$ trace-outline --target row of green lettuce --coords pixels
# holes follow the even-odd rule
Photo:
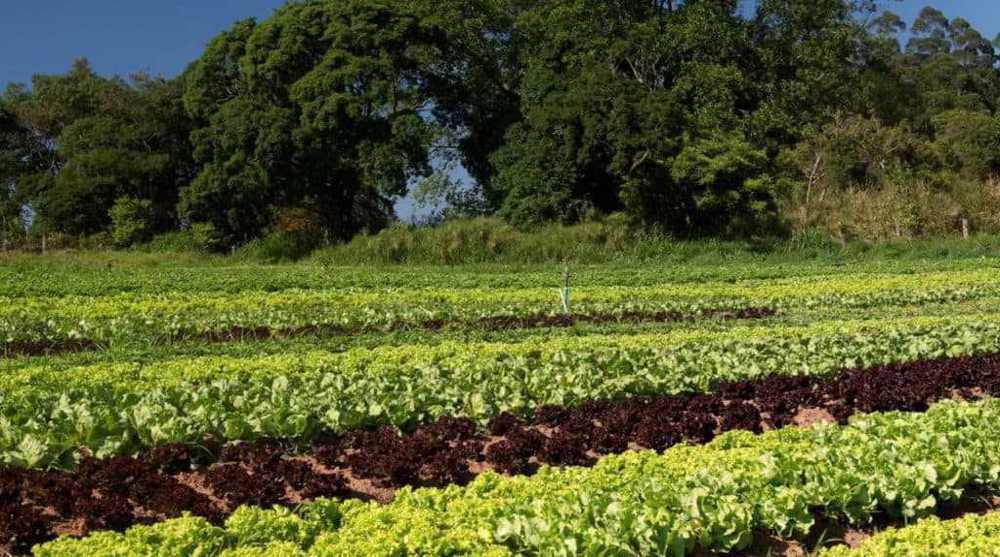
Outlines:
[[[287,290],[279,292],[130,294],[96,297],[83,296],[22,298],[0,297],[0,352],[19,343],[88,341],[104,345],[127,339],[162,341],[218,335],[253,336],[259,330],[279,332],[309,331],[334,332],[379,331],[410,327],[474,328],[509,325],[509,320],[523,321],[564,315],[564,309],[557,288],[494,289],[486,288],[433,288],[419,289],[353,288],[337,290]],[[595,316],[614,319],[630,319],[637,315],[651,318],[664,312],[695,316],[720,310],[766,308],[780,311],[853,309],[965,302],[1000,298],[1000,278],[988,270],[902,275],[819,277],[744,283],[673,284],[648,287],[586,287],[571,290],[569,315],[584,318]]]
[[[77,297],[29,299],[0,299],[0,351],[5,344],[83,340],[106,344],[134,338],[160,342],[217,335],[253,337],[260,330],[279,333],[309,332],[328,333],[378,332],[409,328],[472,328],[507,327],[565,315],[557,289],[531,290],[412,290],[398,291],[373,289],[362,291],[285,291],[276,293],[208,294],[185,294],[166,296],[144,296],[124,295],[97,298]],[[573,291],[571,310],[573,317],[599,316],[603,319],[630,319],[641,315],[653,320],[656,314],[668,312],[692,317],[721,310],[735,310],[754,307],[755,300],[729,296],[703,297],[678,294],[679,289],[614,289]],[[957,296],[981,296],[961,290]],[[949,299],[957,293],[937,294]]]
[[[973,514],[957,519],[944,521],[934,517],[927,518],[914,525],[902,528],[894,528],[881,532],[866,540],[856,549],[841,545],[823,551],[816,557],[995,557],[1000,555],[1000,512],[993,512],[983,515]]]
[[[66,301],[67,307],[55,310],[21,305],[15,311],[0,317],[0,353],[7,346],[15,352],[22,343],[67,343],[83,341],[109,346],[125,341],[140,340],[159,343],[201,338],[252,339],[261,333],[282,335],[306,333],[330,335],[426,328],[468,329],[528,326],[564,316],[558,297],[553,289],[546,303],[532,304],[472,302],[459,306],[428,301],[420,305],[374,305],[316,298],[285,303],[289,295],[262,296],[254,300],[196,300],[189,303],[175,300],[157,302],[158,309],[143,309],[120,306],[102,315],[90,313],[100,309],[100,302],[87,306],[84,300]],[[629,322],[639,319],[656,320],[658,314],[669,313],[692,317],[709,316],[719,311],[754,308],[752,301],[735,299],[713,300],[644,300],[598,303],[576,300],[572,307],[572,318],[577,319],[599,318]]]
[[[34,548],[36,557],[119,556],[307,555],[321,557],[424,555],[429,556],[485,555],[496,556],[688,555],[695,552],[745,550],[759,531],[793,538],[806,536],[823,518],[855,525],[866,525],[877,512],[911,521],[932,514],[943,504],[956,504],[967,489],[994,490],[1000,487],[1000,400],[990,399],[976,403],[943,402],[922,413],[887,413],[855,417],[849,426],[820,425],[810,429],[787,428],[758,435],[733,431],[704,446],[677,446],[661,454],[645,451],[605,457],[593,468],[544,468],[533,477],[504,477],[491,473],[482,474],[468,486],[439,489],[402,489],[392,503],[321,501],[303,506],[298,512],[241,508],[220,528],[190,517],[118,533],[99,533],[82,540],[63,539]]]
[[[325,352],[361,354],[367,349],[391,350],[395,347],[418,347],[416,351],[424,355],[428,346],[452,347],[458,344],[494,347],[493,353],[502,346],[523,352],[526,346],[535,346],[547,351],[549,346],[564,346],[576,339],[586,338],[607,344],[612,339],[656,338],[659,345],[695,338],[715,338],[728,331],[737,331],[742,335],[758,336],[762,331],[783,331],[804,326],[817,327],[823,331],[831,330],[827,325],[850,324],[863,321],[888,323],[920,319],[926,323],[989,316],[1000,314],[1000,298],[965,302],[915,306],[828,310],[822,309],[787,312],[765,319],[702,319],[674,322],[639,321],[607,322],[578,321],[570,327],[460,328],[437,329],[409,328],[353,334],[294,334],[231,340],[226,342],[210,342],[197,338],[163,343],[144,341],[114,343],[98,349],[0,357],[0,377],[22,369],[45,369],[48,376],[63,370],[93,365],[110,366],[126,363],[176,362],[180,359],[207,358],[260,358],[270,355],[297,355]],[[609,346],[621,346],[621,340]]]
[[[103,254],[99,257],[75,259],[64,254],[58,257],[6,259],[0,253],[0,283],[5,286],[3,295],[13,297],[56,296],[102,296],[122,293],[161,294],[167,292],[271,292],[290,289],[319,290],[359,287],[399,288],[431,288],[446,285],[453,288],[527,288],[560,286],[563,281],[564,266],[540,265],[392,266],[387,267],[329,266],[311,264],[273,265],[243,264],[226,260],[179,263],[171,259],[168,266],[160,259],[146,260],[126,254]],[[683,263],[635,266],[609,265],[574,265],[569,268],[574,286],[612,286],[616,285],[653,286],[667,283],[780,279],[834,275],[875,275],[978,270],[1000,267],[1000,260],[966,258],[910,261],[878,260],[855,262],[848,265],[806,260],[789,263],[757,261],[731,261],[724,265]]]
[[[298,355],[325,352],[361,354],[366,350],[393,351],[392,347],[415,348],[424,355],[428,346],[452,347],[448,351],[455,353],[457,344],[474,344],[478,347],[493,347],[486,352],[490,354],[504,347],[524,353],[526,347],[533,346],[549,352],[549,346],[585,345],[574,339],[588,339],[614,347],[639,339],[657,338],[657,345],[674,344],[697,338],[716,338],[730,330],[741,335],[759,336],[763,331],[776,331],[777,335],[791,328],[811,327],[823,334],[844,323],[851,324],[864,321],[887,323],[922,321],[926,324],[1000,314],[1000,298],[964,302],[915,306],[808,310],[787,312],[765,319],[701,319],[666,323],[653,321],[596,322],[579,320],[570,327],[469,328],[447,329],[408,328],[357,334],[296,334],[210,343],[198,338],[162,343],[143,341],[117,343],[97,349],[0,358],[0,377],[22,369],[45,369],[45,375],[53,375],[63,370],[93,366],[112,366],[127,363],[176,362],[182,359],[205,358],[260,358],[270,355]]]
[[[775,373],[789,375],[824,375],[840,369],[918,359],[1000,352],[1000,320],[996,314],[955,318],[916,318],[887,322],[822,323],[801,327],[740,328],[717,332],[679,330],[663,335],[561,337],[516,344],[447,343],[433,346],[398,346],[333,353],[317,352],[238,358],[221,357],[181,358],[146,364],[125,363],[49,371],[43,366],[18,370],[0,376],[0,463],[25,467],[72,466],[82,448],[103,457],[170,443],[197,443],[209,438],[226,441],[273,437],[306,442],[323,432],[337,432],[379,424],[407,429],[443,416],[465,416],[484,422],[504,411],[525,416],[542,404],[571,405],[594,399],[614,399],[628,396],[708,391],[725,381],[760,378]]]

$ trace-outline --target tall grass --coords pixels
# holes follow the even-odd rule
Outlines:
[[[1000,234],[974,234],[967,241],[956,235],[927,238],[895,237],[895,226],[888,227],[873,217],[872,226],[885,231],[876,242],[837,238],[821,226],[795,233],[789,239],[760,241],[679,240],[629,227],[618,217],[568,226],[548,225],[529,231],[520,231],[494,218],[449,221],[436,227],[394,226],[373,235],[359,236],[349,243],[322,248],[309,254],[308,249],[273,238],[252,243],[230,255],[211,255],[193,248],[189,238],[173,235],[127,251],[81,249],[51,250],[46,254],[9,252],[0,254],[0,266],[70,265],[74,267],[127,266],[146,267],[167,266],[254,265],[287,262],[298,259],[302,265],[338,266],[459,265],[497,265],[606,264],[633,266],[648,264],[707,266],[746,263],[793,264],[797,262],[842,263],[881,260],[931,260],[1000,257]]]
[[[450,221],[434,227],[394,226],[373,235],[358,237],[349,243],[319,250],[312,259],[323,263],[358,264],[452,264],[499,263],[556,263],[566,261],[582,263],[597,263],[611,261],[647,261],[679,256],[676,251],[691,248],[654,233],[635,231],[614,219],[584,223],[572,226],[546,225],[528,232],[520,231],[494,217]],[[723,249],[721,241],[703,244],[702,250],[741,249],[734,244]]]
[[[130,250],[90,249],[62,249],[51,250],[44,254],[37,252],[22,252],[18,251],[0,252],[0,267],[13,267],[36,268],[48,266],[63,268],[95,269],[116,267],[200,267],[212,265],[226,265],[229,258],[190,251],[170,251],[142,252]],[[0,284],[0,296],[4,292]]]
[[[788,199],[783,212],[793,230],[821,229],[839,241],[857,241],[878,243],[917,239],[945,239],[960,235],[964,219],[972,232],[980,234],[1000,234],[1000,179],[970,180],[955,179],[948,182],[948,188],[938,187],[921,180],[899,180],[876,184],[860,185],[842,189],[820,188],[809,197],[800,192]]]
[[[532,264],[552,264],[565,262],[581,264],[617,263],[623,265],[648,263],[723,264],[741,261],[791,262],[806,260],[925,259],[1000,256],[1000,235],[976,235],[967,240],[955,236],[921,239],[887,237],[879,242],[837,240],[824,230],[816,228],[797,233],[787,240],[745,241],[725,241],[712,239],[678,241],[662,235],[634,230],[618,218],[613,217],[602,221],[588,222],[571,226],[547,225],[527,232],[517,230],[497,219],[489,218],[451,221],[436,227],[395,226],[374,235],[360,236],[349,243],[325,248],[314,253],[308,261],[328,265],[389,265]]]

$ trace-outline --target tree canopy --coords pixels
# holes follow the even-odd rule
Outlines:
[[[83,59],[62,75],[37,75],[30,86],[12,86],[0,99],[0,209],[7,222],[22,227],[26,208],[33,227],[73,234],[90,234],[117,228],[122,244],[177,227],[204,226],[218,248],[241,244],[274,230],[302,227],[337,242],[393,222],[395,201],[415,189],[450,200],[452,212],[496,213],[519,227],[621,211],[637,225],[677,235],[761,236],[813,225],[839,192],[872,191],[906,182],[949,196],[958,184],[986,183],[1000,171],[1000,74],[996,47],[967,21],[929,6],[910,24],[868,0],[761,0],[749,6],[733,0],[303,0],[291,2],[263,21],[241,20],[215,38],[180,78],[97,76]],[[463,167],[473,182],[459,185],[447,175]]]
[[[2,150],[6,159],[18,162],[13,199],[30,206],[38,226],[73,233],[94,233],[110,226],[109,210],[119,197],[146,198],[156,205],[155,228],[166,231],[177,225],[175,210],[179,191],[194,175],[189,143],[190,123],[179,101],[180,83],[138,74],[127,80],[97,76],[85,60],[78,60],[65,75],[36,76],[30,90],[15,86],[6,92],[4,105],[14,118],[15,132],[10,147]]]

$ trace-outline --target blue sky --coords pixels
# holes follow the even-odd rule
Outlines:
[[[75,58],[87,56],[98,73],[126,75],[139,69],[168,76],[179,74],[187,64],[197,58],[208,40],[237,20],[247,17],[265,18],[283,4],[283,0],[0,0],[0,89],[10,82],[28,82],[34,73],[56,73],[66,71]]]
[[[87,57],[98,73],[124,75],[140,70],[167,76],[178,75],[189,62],[196,59],[208,41],[235,21],[247,17],[265,18],[285,0],[0,0],[0,91],[10,82],[29,82],[33,73],[60,73],[66,71],[75,58]],[[940,9],[950,18],[960,15],[969,20],[990,40],[1000,32],[1000,0],[883,0],[883,4],[911,22],[923,6],[930,4]],[[398,208],[400,216],[407,217],[413,212],[409,202],[404,201]]]
[[[901,15],[908,23],[912,23],[921,9],[925,6],[930,5],[939,9],[949,18],[960,16],[968,20],[989,40],[995,38],[1000,31],[1000,2],[992,0],[908,0],[894,1],[890,0],[881,2],[885,7]]]

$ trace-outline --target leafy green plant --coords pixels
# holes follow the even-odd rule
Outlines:
[[[82,448],[102,457],[169,443],[196,443],[206,439],[245,440],[268,437],[307,441],[319,434],[382,425],[408,428],[446,416],[462,415],[484,422],[504,411],[525,416],[544,404],[574,405],[588,400],[640,395],[704,392],[724,381],[759,378],[773,373],[822,375],[844,368],[919,359],[1000,351],[1000,333],[995,315],[851,323],[837,322],[790,328],[740,328],[724,332],[682,331],[660,335],[566,337],[557,341],[543,338],[521,344],[452,342],[428,346],[385,347],[334,353],[318,351],[251,357],[190,357],[144,365],[127,361],[65,368],[46,366],[24,367],[0,377],[0,463],[31,467],[72,466]]]
[[[992,512],[985,515],[973,514],[959,519],[943,521],[935,517],[926,518],[915,524],[903,528],[886,530],[864,541],[858,549],[841,546],[818,552],[816,557],[977,557],[997,554],[1000,550],[1000,513]]]
[[[1000,471],[990,456],[1000,449],[1000,401],[989,400],[973,404],[943,402],[922,413],[875,414],[855,419],[849,426],[792,427],[756,436],[746,432],[725,434],[706,446],[675,446],[661,454],[645,451],[605,457],[593,468],[544,468],[532,477],[507,477],[484,473],[465,488],[400,490],[390,504],[354,501],[317,503],[326,508],[336,504],[337,521],[316,523],[317,518],[296,517],[284,510],[265,511],[246,509],[223,530],[189,519],[133,528],[124,534],[104,533],[81,540],[64,539],[35,548],[35,557],[72,557],[86,555],[149,555],[155,546],[161,554],[184,549],[208,557],[220,553],[219,541],[228,539],[245,548],[266,547],[269,540],[296,545],[313,556],[375,555],[607,555],[686,555],[699,551],[722,552],[746,549],[756,532],[764,531],[791,537],[804,537],[815,527],[814,511],[852,525],[866,524],[880,511],[911,521],[929,515],[940,503],[958,500],[965,488],[977,485],[1000,486]],[[968,547],[993,547],[995,521],[979,524],[972,520],[961,531],[949,532],[927,523],[908,537],[915,549],[942,537],[973,542]],[[161,532],[185,532],[179,539],[163,537]],[[317,537],[302,536],[302,531],[317,532]],[[838,557],[852,553],[834,550]],[[861,555],[884,555],[877,551]]]
[[[154,225],[152,221],[155,217],[152,200],[128,197],[120,197],[115,202],[109,212],[112,225],[112,237],[117,247],[127,247],[137,243],[147,241],[151,235]]]

